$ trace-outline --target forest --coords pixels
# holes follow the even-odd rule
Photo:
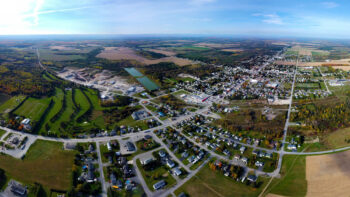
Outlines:
[[[327,104],[313,103],[314,104],[301,105],[297,107],[298,112],[294,113],[291,113],[291,121],[296,122],[301,122],[305,124],[306,129],[312,130],[318,133],[322,133],[334,131],[340,128],[349,127],[350,125],[350,100],[348,97],[345,102],[335,103],[328,102]]]

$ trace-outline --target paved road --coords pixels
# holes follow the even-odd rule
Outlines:
[[[100,179],[102,190],[102,197],[107,197],[107,191],[106,184],[103,171],[103,166],[102,159],[100,151],[100,146],[99,142],[96,142],[96,149],[98,157],[99,171],[100,175]]]
[[[285,152],[284,149],[286,141],[287,133],[289,125],[289,122],[291,110],[292,106],[293,96],[295,85],[297,70],[298,65],[299,61],[299,59],[298,57],[295,67],[293,81],[292,85],[290,98],[286,121],[285,124],[283,136],[282,145],[279,152],[279,157],[278,164],[276,169],[273,173],[274,178],[275,177],[278,177],[281,169],[282,165],[283,156]]]
[[[326,87],[328,93],[332,93],[331,92],[328,87],[327,82],[324,77],[323,73],[322,72],[318,66],[316,66],[322,77]]]

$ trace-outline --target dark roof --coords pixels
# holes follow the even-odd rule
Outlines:
[[[11,191],[16,194],[21,195],[27,194],[26,193],[26,188],[20,184],[18,184],[14,182],[12,182],[11,187]]]
[[[126,143],[128,151],[134,151],[135,149],[135,147],[133,143],[129,142]]]

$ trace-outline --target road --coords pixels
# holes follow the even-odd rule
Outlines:
[[[317,68],[321,75],[326,87],[328,93],[332,93],[331,92],[328,87],[327,82],[324,77],[323,73],[322,72],[317,65]]]
[[[295,67],[293,81],[290,96],[289,106],[288,109],[287,116],[285,124],[283,136],[282,145],[279,152],[279,158],[277,167],[273,174],[274,177],[278,177],[281,169],[282,165],[283,156],[285,152],[284,149],[286,141],[287,133],[289,125],[290,116],[292,105],[294,91],[296,78],[298,64],[299,62],[299,56],[298,58]]]
[[[107,197],[107,191],[106,184],[103,171],[103,166],[101,154],[100,150],[100,146],[99,142],[96,142],[96,149],[98,157],[99,171],[100,175],[100,179],[102,190],[102,197]]]
[[[38,49],[39,48],[36,48],[36,52],[38,60],[38,63],[40,67],[44,70],[46,70],[46,68],[41,64],[40,57],[40,53]]]

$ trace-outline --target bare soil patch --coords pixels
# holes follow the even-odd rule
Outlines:
[[[312,197],[345,196],[349,196],[350,192],[350,150],[345,152],[316,156],[310,156],[306,157],[306,167],[307,191],[307,196]]]
[[[151,60],[138,55],[131,49],[127,47],[105,47],[105,48],[101,53],[97,55],[97,57],[104,58],[111,60],[123,60],[121,59],[135,60],[142,63],[147,65],[160,63],[161,62],[173,62],[178,65],[181,66],[192,64],[193,64],[193,61],[186,59],[180,58],[173,56],[161,58],[159,59]]]
[[[168,56],[174,56],[177,54],[175,52],[162,49],[148,49],[148,51],[152,51],[153,52],[162,54]]]
[[[242,49],[232,48],[230,49],[223,49],[220,51],[231,52],[240,52],[244,50]]]
[[[223,43],[212,43],[202,42],[200,43],[194,44],[194,46],[198,47],[202,47],[217,48],[228,48],[233,47],[231,48],[238,47],[241,45],[238,43],[231,43],[227,44]]]

